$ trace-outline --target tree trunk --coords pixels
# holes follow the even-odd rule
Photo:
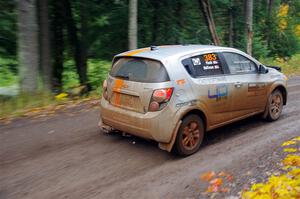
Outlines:
[[[20,70],[21,84],[21,92],[29,92],[33,93],[37,90],[38,76],[39,55],[38,46],[38,30],[36,12],[36,4],[35,0],[19,0],[18,3],[18,45]]]
[[[63,11],[64,13],[62,1],[53,0],[53,19],[52,23],[53,35],[53,45],[54,51],[53,49],[54,54],[53,73],[53,78],[52,82],[53,86],[53,90],[56,92],[61,92],[62,88],[62,83],[63,63],[64,59],[63,58],[64,45],[63,28],[64,28],[63,23],[64,23],[63,18],[64,16]]]
[[[38,11],[39,15],[39,27],[40,33],[39,37],[40,45],[40,63],[42,74],[43,85],[46,90],[50,91],[52,88],[52,73],[51,58],[50,43],[49,22],[49,14],[48,0],[39,0],[38,3],[38,7],[39,7]]]
[[[266,27],[265,31],[266,37],[266,41],[268,48],[270,45],[270,31],[271,27],[270,26],[272,22],[271,23],[272,9],[274,1],[275,0],[267,0],[267,12]]]
[[[154,10],[153,11],[154,14],[153,15],[152,22],[153,20],[152,29],[152,36],[151,43],[152,41],[151,45],[156,45],[158,41],[157,41],[158,39],[157,34],[159,30],[159,12],[158,10],[160,6],[160,0],[152,0],[151,2]]]
[[[129,9],[128,26],[128,32],[129,50],[136,49],[137,47],[137,14],[138,4],[138,0],[129,0]]]
[[[79,75],[80,84],[83,85],[87,86],[87,90],[90,90],[90,86],[88,82],[87,73],[87,66],[85,52],[83,52],[83,49],[81,41],[78,35],[78,31],[73,17],[71,5],[69,0],[63,0],[64,4],[65,18],[68,32],[68,36],[70,40],[70,43],[73,47],[74,58],[78,75]],[[83,37],[85,36],[84,34]]]
[[[253,0],[245,0],[245,23],[246,25],[245,30],[247,43],[246,44],[246,50],[249,55],[252,55],[252,51],[253,37]]]
[[[91,87],[87,79],[87,40],[88,28],[87,17],[88,19],[87,13],[88,15],[87,4],[88,2],[81,0],[80,3],[80,26],[81,24],[80,33],[80,46],[81,54],[80,52],[81,57],[80,59],[82,63],[81,62],[80,73],[81,73],[85,76],[85,80],[84,84],[88,87],[87,88],[89,92],[91,89]]]
[[[267,0],[267,17],[270,18],[273,5],[274,1],[275,0]]]
[[[228,33],[229,39],[229,46],[232,47],[233,47],[233,39],[234,35],[233,26],[233,20],[234,16],[233,15],[233,11],[232,2],[229,3],[231,4],[229,10],[228,9],[229,14],[228,12],[229,16],[229,35]]]
[[[199,0],[199,3],[203,14],[207,25],[213,42],[216,45],[220,45],[220,41],[217,34],[215,25],[212,13],[211,5],[209,0]]]

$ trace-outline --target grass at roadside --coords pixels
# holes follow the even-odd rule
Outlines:
[[[20,94],[16,96],[0,96],[0,118],[15,117],[23,115],[28,112],[33,111],[33,112],[38,110],[38,108],[58,105],[74,101],[78,101],[93,98],[91,99],[99,98],[101,94],[102,90],[102,82],[106,77],[111,64],[109,61],[106,61],[93,59],[88,61],[88,73],[89,81],[93,89],[92,92],[85,96],[81,96],[63,97],[63,99],[56,98],[54,94],[49,93],[42,91],[40,91],[33,95]],[[79,88],[79,84],[77,74],[75,70],[74,62],[68,61],[65,64],[65,70],[63,74],[63,80],[64,84],[63,93],[72,93]],[[6,73],[1,74],[1,69],[0,72],[0,86],[8,86],[17,83],[17,77],[13,75],[13,73],[8,74],[9,70],[5,69]],[[9,81],[7,80],[3,81],[5,75],[10,77]]]
[[[27,95],[23,94],[13,98],[9,97],[0,97],[0,123],[10,123],[10,121],[16,118],[22,117],[33,116],[33,117],[38,116],[48,116],[52,115],[57,111],[61,111],[66,109],[69,107],[73,107],[79,104],[89,102],[97,104],[96,102],[100,99],[100,94],[96,92],[92,92],[85,96],[68,97],[65,92],[55,96],[53,94],[45,93],[38,93],[34,95]]]
[[[270,58],[260,59],[261,63],[266,64],[264,65],[275,66],[280,66],[282,69],[282,71],[285,75],[290,76],[296,75],[300,75],[300,54],[296,54],[289,59],[287,60],[282,59],[284,58]]]
[[[27,95],[23,94],[16,96],[10,97],[12,96],[6,97],[0,97],[0,118],[8,116],[18,116],[22,114],[23,112],[36,107],[42,107],[48,105],[55,104],[57,103],[54,99],[52,94],[41,92],[39,93],[34,94],[36,95]]]

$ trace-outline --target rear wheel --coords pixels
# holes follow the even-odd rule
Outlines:
[[[277,120],[280,116],[282,111],[283,105],[283,98],[282,93],[278,90],[274,90],[276,91],[272,92],[270,96],[269,95],[267,110],[267,115],[266,119],[270,121],[274,121]]]
[[[182,122],[177,133],[176,141],[174,147],[175,152],[179,155],[183,156],[187,156],[192,154],[196,152],[199,148],[203,140],[204,132],[204,127],[202,119],[199,116],[195,115],[188,115],[190,116],[185,117]]]

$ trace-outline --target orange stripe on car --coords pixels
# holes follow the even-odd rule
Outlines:
[[[150,48],[141,48],[143,49],[139,49],[131,51],[125,54],[125,56],[132,56],[137,54],[143,52],[150,50]]]
[[[123,86],[124,82],[124,80],[120,79],[116,79],[114,85],[113,90],[115,93],[115,99],[114,103],[117,105],[120,105],[121,103],[121,96],[120,91]]]

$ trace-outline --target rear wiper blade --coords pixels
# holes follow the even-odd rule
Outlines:
[[[125,79],[129,79],[129,76],[127,75],[117,75],[114,77]]]

